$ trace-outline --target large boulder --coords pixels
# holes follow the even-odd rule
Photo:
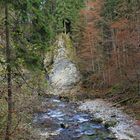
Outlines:
[[[55,44],[55,46],[52,50],[53,50],[53,54],[51,50],[51,53],[53,56],[50,57],[50,53],[49,52],[47,56],[46,54],[46,59],[44,60],[45,64],[46,62],[48,63],[44,65],[49,67],[50,68],[46,67],[48,72],[49,72],[49,81],[51,89],[53,89],[51,93],[56,94],[66,93],[70,92],[71,89],[75,88],[75,87],[80,80],[80,74],[77,68],[75,62],[74,64],[75,58],[75,52],[70,40],[68,36],[63,34],[59,35]],[[49,61],[45,60],[49,58],[53,59],[52,60],[48,62]],[[50,67],[49,65],[50,63]]]

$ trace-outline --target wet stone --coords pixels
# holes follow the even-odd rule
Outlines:
[[[83,133],[86,135],[91,136],[95,134],[96,134],[95,130],[88,130]]]
[[[62,123],[60,124],[61,128],[65,129],[69,127],[69,125],[67,124]]]
[[[45,113],[43,112],[36,113],[34,119],[33,118],[33,123],[36,127],[36,128],[40,130],[40,134],[39,135],[44,137],[48,140],[97,140],[109,140],[114,137],[112,135],[111,137],[109,130],[103,126],[103,124],[98,121],[98,123],[93,121],[93,116],[90,115],[90,114],[82,112],[79,112],[77,108],[77,104],[68,102],[62,101],[59,99],[52,97],[54,98],[46,99],[46,104],[47,108]]]
[[[96,123],[102,123],[103,121],[103,119],[101,118],[93,118],[92,121]]]
[[[90,120],[89,119],[87,116],[81,115],[76,115],[72,118],[75,120],[79,122],[80,123],[86,122]]]
[[[112,121],[107,121],[105,122],[105,126],[106,128],[113,127],[117,124],[117,121],[115,120],[110,120]]]

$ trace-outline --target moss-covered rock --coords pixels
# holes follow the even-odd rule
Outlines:
[[[102,123],[103,121],[103,119],[101,118],[93,118],[92,121],[96,123]]]
[[[117,121],[115,120],[110,120],[112,121],[107,121],[105,122],[105,126],[106,128],[113,127],[117,124]]]
[[[53,91],[50,93],[57,94],[63,93],[65,92],[70,93],[70,90],[74,88],[80,80],[80,76],[79,72],[75,63],[75,57],[76,57],[73,45],[72,44],[71,40],[68,35],[64,34],[60,34],[57,38],[56,41],[46,56],[44,63],[46,64],[44,64],[46,68],[49,73],[49,78],[48,78],[51,85],[52,88],[53,86]]]

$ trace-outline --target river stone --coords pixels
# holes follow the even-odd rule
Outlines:
[[[112,121],[107,121],[105,122],[105,126],[106,128],[113,127],[117,124],[117,121],[115,120],[110,120]]]
[[[103,119],[101,118],[93,118],[92,121],[96,123],[102,123],[103,121]]]
[[[71,49],[68,48],[71,47],[67,45],[69,45],[69,43],[67,44],[65,37],[69,42],[70,40],[70,39],[68,40],[68,36],[66,34],[64,39],[64,35],[60,35],[57,40],[55,44],[55,47],[53,55],[53,61],[50,72],[49,73],[49,81],[52,91],[53,94],[58,95],[65,92],[69,93],[70,90],[73,89],[80,80],[80,75],[78,70],[75,64],[71,59],[70,57],[71,53]]]

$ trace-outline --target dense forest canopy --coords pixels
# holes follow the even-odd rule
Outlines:
[[[36,63],[35,65],[37,66],[41,64],[42,56],[41,56],[44,51],[51,45],[54,40],[57,33],[64,32],[64,28],[63,21],[67,19],[71,20],[72,26],[73,28],[74,26],[75,20],[77,19],[78,15],[78,11],[83,5],[83,1],[75,1],[71,0],[67,1],[57,0],[58,1],[48,0],[47,1],[41,0],[33,0],[27,1],[17,0],[15,1],[7,1],[7,3],[9,10],[9,24],[10,34],[12,41],[12,48],[17,50],[16,51],[12,53],[18,53],[16,54],[15,55],[15,60],[18,61],[18,58],[24,58],[25,63],[29,61],[30,65]],[[0,22],[3,23],[1,26],[4,30],[4,21]],[[4,5],[5,1],[1,1],[1,6]],[[4,17],[4,14],[0,15],[2,16],[1,21]],[[4,13],[4,9],[2,6],[2,10]]]

